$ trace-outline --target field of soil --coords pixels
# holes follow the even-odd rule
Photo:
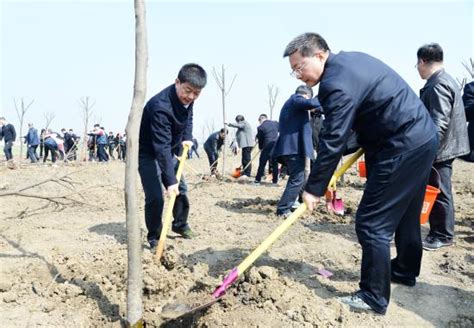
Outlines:
[[[167,241],[167,266],[155,262],[148,248],[143,215],[143,192],[139,190],[142,225],[144,283],[143,288],[144,318],[147,327],[346,327],[361,326],[474,327],[474,165],[459,161],[455,161],[453,182],[456,214],[456,246],[423,253],[422,271],[415,288],[392,284],[391,302],[386,316],[352,312],[336,298],[358,290],[361,250],[354,231],[354,215],[363,190],[364,183],[353,168],[345,177],[345,181],[339,188],[348,212],[342,217],[327,213],[324,205],[298,220],[254,265],[228,292],[222,300],[205,311],[179,321],[167,321],[162,316],[162,308],[168,304],[205,302],[227,272],[235,266],[282,222],[274,214],[277,202],[283,191],[286,180],[280,182],[278,188],[265,183],[260,186],[251,185],[251,180],[204,180],[197,172],[207,173],[207,160],[202,158],[188,161],[193,170],[185,169],[191,205],[189,222],[197,237],[188,241],[171,232]],[[123,187],[125,166],[122,162],[25,166],[10,171],[2,161],[0,171],[0,327],[120,327],[125,320],[126,302],[127,246]],[[322,268],[334,274],[328,278],[319,274]],[[232,158],[227,168],[238,166],[238,158]],[[19,192],[31,196],[5,195],[11,192]],[[424,225],[422,231],[425,236],[429,226]],[[21,191],[25,187],[34,184],[38,186]]]

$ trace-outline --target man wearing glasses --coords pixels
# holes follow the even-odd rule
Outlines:
[[[327,43],[318,33],[305,33],[292,40],[286,47],[284,57],[288,56],[291,67],[296,77],[311,87],[319,84],[318,98],[324,110],[325,118],[320,136],[319,152],[306,185],[303,198],[309,209],[313,210],[323,195],[345,148],[351,129],[358,133],[358,141],[365,152],[368,177],[363,196],[356,214],[356,231],[362,251],[360,290],[351,296],[339,299],[355,310],[372,311],[385,315],[390,297],[390,280],[413,287],[420,270],[422,250],[419,218],[430,169],[438,144],[436,129],[425,107],[408,85],[396,72],[379,60],[364,53],[350,52],[331,53]],[[390,261],[390,242],[394,233],[397,252],[397,257]]]

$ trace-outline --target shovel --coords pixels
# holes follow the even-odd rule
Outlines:
[[[200,305],[188,305],[182,304],[168,305],[164,307],[162,316],[175,320],[194,313],[209,307],[221,299],[225,295],[226,291],[263,253],[307,210],[306,204],[303,203],[286,219],[251,253],[236,267],[230,271],[219,286],[215,290],[206,302]]]
[[[328,186],[328,190],[327,190],[325,195],[326,199],[326,204],[328,211],[332,212],[338,215],[344,215],[345,210],[344,205],[343,199],[337,196],[336,185],[337,180],[357,161],[357,159],[363,155],[364,151],[360,148],[350,157],[348,161],[343,164],[340,169],[337,170],[332,177]]]
[[[170,226],[173,213],[173,209],[177,196],[175,192],[168,196],[170,197],[169,200],[165,215],[165,217],[160,236],[155,255],[156,259],[159,261],[163,255],[165,243]],[[180,162],[178,168],[176,175],[177,182],[179,183],[181,178],[189,147],[188,145],[184,145],[182,155],[179,159]]]
[[[258,151],[258,152],[254,154],[254,155],[251,159],[245,166],[246,167],[242,167],[242,165],[234,169],[231,174],[232,177],[237,179],[238,178],[242,176],[244,171],[245,171],[254,160],[261,152],[261,150]]]

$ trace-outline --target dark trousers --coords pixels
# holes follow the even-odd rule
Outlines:
[[[439,193],[431,211],[429,219],[430,225],[430,230],[428,235],[443,241],[451,241],[454,237],[455,214],[451,180],[452,174],[452,165],[454,158],[443,162],[434,163],[433,166],[439,173],[439,185],[440,193]]]
[[[30,146],[32,145],[28,146],[28,156],[31,161],[31,163],[35,163],[39,160],[39,156],[37,155],[36,150],[38,146],[39,145]]]
[[[252,166],[253,165],[249,164],[251,160],[251,155],[253,147],[243,147],[242,150],[242,168],[246,168],[243,173],[243,175],[245,175],[249,177],[251,176],[251,172]],[[248,163],[248,167],[247,165]]]
[[[161,174],[161,170],[156,160],[152,157],[145,155],[139,155],[139,172],[145,195],[145,219],[148,232],[147,236],[147,240],[151,243],[158,241],[162,230],[162,214],[164,205],[164,201]],[[188,228],[187,220],[189,215],[189,201],[187,195],[187,186],[182,175],[179,185],[180,194],[176,199],[173,209],[173,215],[174,219],[172,225],[172,231],[182,231]],[[178,166],[175,158],[175,172]]]
[[[277,206],[277,215],[281,215],[290,212],[292,206],[297,198],[303,187],[304,183],[304,175],[305,161],[304,157],[296,155],[292,155],[290,156],[282,156],[280,160],[287,168],[287,173],[289,177],[285,189]]]
[[[13,158],[12,151],[13,141],[5,141],[4,149],[4,153],[7,161],[12,159]]]
[[[55,163],[57,159],[57,148],[46,143],[44,145],[44,155],[43,162],[47,162],[46,161],[50,151],[51,153],[51,159],[53,163]]]
[[[43,156],[44,144],[42,143],[41,142],[39,148],[40,146],[40,152],[39,157],[42,158]]]
[[[108,161],[108,156],[105,150],[105,144],[97,144],[97,155],[99,162],[106,161]]]
[[[255,176],[255,181],[260,182],[265,173],[265,169],[267,162],[270,162],[270,164],[272,175],[272,182],[277,184],[278,180],[278,162],[276,158],[272,158],[271,154],[272,154],[274,143],[272,143],[263,148],[260,155],[259,164],[256,177]]]
[[[214,149],[204,148],[207,155],[210,167],[211,174],[214,174],[216,169],[217,169],[218,163],[218,153],[213,150]]]
[[[356,214],[356,230],[359,242],[362,247],[362,254],[360,290],[357,294],[378,313],[384,314],[389,303],[390,295],[390,278],[391,274],[403,280],[415,280],[420,272],[422,253],[422,246],[420,226],[420,215],[426,187],[432,163],[438,146],[437,136],[427,143],[416,149],[390,159],[378,160],[366,155],[366,161],[368,176],[366,187],[360,204]],[[390,261],[390,242],[394,234],[397,257]]]
[[[188,152],[188,158],[191,159],[192,159],[192,157],[193,151],[195,153],[198,158],[200,158],[199,153],[198,155],[197,149],[193,146]]]

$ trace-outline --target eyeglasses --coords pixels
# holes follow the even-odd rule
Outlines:
[[[303,69],[304,69],[307,64],[307,62],[304,63],[298,68],[293,69],[291,73],[290,71],[290,76],[294,77],[295,78],[299,78],[302,74]]]

